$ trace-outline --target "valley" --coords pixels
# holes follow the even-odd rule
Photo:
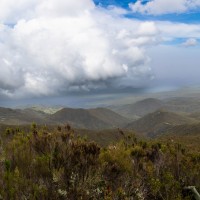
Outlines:
[[[56,108],[52,107],[44,108],[40,106],[29,107],[21,109],[15,109],[0,107],[0,124],[5,125],[14,125],[18,126],[29,125],[34,122],[39,125],[50,125],[52,126],[69,124],[76,129],[95,131],[110,130],[116,130],[119,128],[123,130],[135,132],[136,134],[150,138],[158,137],[163,135],[177,133],[178,135],[185,134],[199,134],[200,114],[200,98],[192,96],[193,97],[173,97],[175,96],[162,99],[158,98],[145,98],[132,103],[121,105],[110,105],[105,107],[89,108],[75,108],[63,107],[61,106]]]

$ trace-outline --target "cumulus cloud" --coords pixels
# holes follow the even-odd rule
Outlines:
[[[182,45],[186,47],[195,46],[199,43],[198,42],[195,38],[190,38],[186,40]]]
[[[129,6],[132,10],[134,12],[138,12],[144,14],[159,15],[163,14],[178,13],[182,13],[186,12],[200,8],[200,0],[156,0],[148,1],[146,4],[142,3],[142,0],[138,0],[134,3],[130,3]]]
[[[0,4],[0,96],[15,97],[50,95],[57,95],[71,91],[87,90],[101,88],[106,88],[108,84],[112,87],[117,87],[121,79],[127,79],[129,85],[142,85],[144,80],[151,79],[151,69],[148,67],[149,59],[146,55],[145,50],[146,46],[151,45],[157,42],[157,29],[154,22],[142,22],[121,17],[117,14],[119,10],[109,13],[104,9],[95,7],[93,0],[21,0],[16,3],[14,0],[2,0]]]
[[[29,96],[48,96],[59,95],[74,92],[96,90],[100,89],[124,87],[130,86],[135,87],[142,87],[148,84],[154,77],[150,65],[151,60],[147,55],[146,51],[150,47],[174,38],[186,38],[185,46],[195,45],[200,37],[200,26],[197,24],[186,24],[182,23],[143,21],[122,17],[126,12],[125,10],[112,6],[106,9],[95,6],[92,0],[19,0],[17,4],[14,0],[2,0],[0,3],[0,99],[8,97],[13,98],[21,98]]]
[[[176,38],[200,38],[200,25],[198,24],[190,24],[182,23],[164,22],[158,22],[160,21],[156,22],[156,26],[160,32],[161,32],[163,37]]]

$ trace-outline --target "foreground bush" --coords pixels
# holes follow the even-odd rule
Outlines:
[[[183,194],[183,187],[190,185],[195,185],[198,191],[200,184],[200,177],[199,173],[200,165],[200,154],[197,152],[191,152],[184,148],[179,144],[170,143],[146,142],[138,141],[134,135],[124,136],[124,140],[114,145],[111,145],[106,148],[100,148],[96,143],[87,141],[79,137],[74,137],[74,132],[70,126],[60,127],[55,131],[49,132],[44,128],[38,130],[37,126],[33,123],[31,133],[25,133],[19,129],[6,131],[7,142],[1,141],[0,162],[0,197],[7,200],[28,199],[32,200],[53,199],[51,200],[62,199],[77,200],[81,199],[85,200],[94,199],[127,200],[131,199],[135,200],[150,199],[165,200],[193,199],[187,193]]]

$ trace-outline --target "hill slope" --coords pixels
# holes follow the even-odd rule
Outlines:
[[[25,125],[34,122],[38,124],[57,124],[70,123],[74,127],[78,128],[95,129],[104,129],[118,127],[122,127],[129,123],[129,120],[110,110],[105,108],[87,109],[80,109],[64,108],[60,110],[53,114],[48,114],[41,111],[37,111],[32,109],[23,109],[25,110],[20,109],[0,108],[0,124],[15,125]]]
[[[17,125],[28,124],[34,122],[41,124],[50,123],[49,119],[48,121],[47,118],[47,114],[43,113],[44,112],[35,111],[31,109],[26,109],[22,110],[18,109],[2,108],[1,106],[0,111],[0,123],[4,124],[13,125]]]
[[[145,99],[132,104],[125,105],[113,108],[113,110],[122,115],[131,119],[135,119],[143,116],[147,114],[155,111],[163,107],[164,105],[164,103],[160,100],[152,98],[147,98],[149,99]]]
[[[95,117],[96,117],[101,120],[107,124],[109,124],[114,127],[120,127],[124,126],[130,122],[130,120],[106,108],[97,108],[93,109],[89,109],[88,112]]]
[[[65,108],[61,110],[50,116],[49,117],[50,120],[55,122],[62,123],[69,123],[73,126],[77,128],[96,129],[101,129],[112,128],[116,126],[123,125],[127,122],[127,120],[119,115],[107,109],[101,108],[85,110],[87,109],[79,109]]]
[[[162,134],[172,127],[176,125],[189,124],[196,123],[197,121],[186,116],[175,113],[162,110],[158,110],[158,111],[148,114],[140,119],[129,124],[126,128],[128,129],[132,129],[137,132],[146,133],[146,135],[151,136],[151,137],[156,136],[160,134]]]
[[[170,136],[170,135],[173,136],[192,136],[199,135],[200,137],[200,123],[196,123],[194,124],[186,124],[176,125],[170,128],[163,133],[164,134]]]
[[[159,109],[164,109],[171,112],[186,113],[200,112],[200,98],[190,97],[175,97],[171,98],[166,98],[161,100],[154,98],[148,98],[131,104],[116,106],[111,106],[111,109],[119,114],[124,116],[133,120],[135,120],[145,115],[153,112]]]

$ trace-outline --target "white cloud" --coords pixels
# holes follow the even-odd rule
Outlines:
[[[2,0],[0,6],[0,96],[13,98],[31,96],[44,96],[65,94],[69,92],[82,90],[87,91],[93,89],[97,90],[100,88],[126,86],[141,87],[149,83],[153,76],[150,66],[150,59],[146,52],[149,47],[154,46],[166,40],[172,40],[175,38],[186,38],[185,44],[190,45],[196,44],[193,38],[200,39],[200,28],[199,24],[186,24],[182,23],[142,21],[125,18],[121,16],[125,11],[122,9],[112,7],[107,10],[94,6],[93,0],[78,0],[74,1],[68,0],[20,0],[17,4],[12,0]]]
[[[178,23],[158,21],[158,22],[155,23],[158,30],[164,37],[175,38],[200,38],[200,25],[198,24],[192,24]]]
[[[0,22],[13,23],[15,23],[22,19],[27,19],[25,20],[33,19],[37,17],[45,16],[46,17],[63,17],[68,15],[69,16],[73,16],[81,14],[86,11],[90,10],[94,8],[94,4],[93,1],[89,0],[84,0],[80,1],[80,0],[75,1],[65,0],[18,0],[16,4],[16,0],[1,0],[0,5]]]
[[[186,40],[182,45],[186,47],[195,46],[199,43],[198,42],[195,38],[190,38]]]
[[[96,8],[91,0],[78,0],[74,1],[68,0],[22,0],[17,3],[12,0],[5,0],[0,3],[0,34],[0,91],[1,95],[12,97],[23,97],[29,95],[37,96],[44,95],[55,95],[74,90],[88,90],[92,88],[106,87],[106,82],[113,86],[117,87],[115,80],[125,79],[129,80],[129,84],[137,84],[142,85],[144,79],[146,80],[150,77],[151,71],[148,66],[149,59],[146,55],[145,50],[146,46],[156,43],[157,29],[153,22],[142,22],[123,18],[112,12],[110,14],[102,8]],[[13,22],[15,26],[6,25]]]
[[[129,13],[129,11],[120,7],[116,7],[116,6],[111,5],[107,7],[107,11],[108,11],[110,15],[112,13],[114,15],[118,15],[116,16],[122,15],[122,16]]]
[[[150,1],[145,4],[143,4],[141,0],[138,0],[134,3],[130,3],[129,5],[133,12],[139,12],[143,14],[159,15],[163,14],[178,13],[183,13],[191,10],[198,9],[200,6],[200,0],[154,0]]]

